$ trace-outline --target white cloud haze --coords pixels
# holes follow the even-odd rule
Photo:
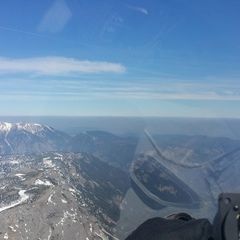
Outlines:
[[[8,74],[15,73],[32,73],[46,75],[62,75],[86,73],[122,73],[126,71],[126,68],[122,64],[116,63],[96,61],[92,61],[84,60],[84,61],[72,58],[58,57],[50,57],[28,58],[24,58],[20,59],[14,58],[0,58],[0,73]]]
[[[106,99],[110,100],[119,99],[146,100],[191,100],[238,101],[240,101],[239,84],[233,85],[213,83],[203,83],[201,84],[192,82],[190,83],[183,82],[181,83],[177,82],[165,83],[153,83],[139,82],[138,84],[124,81],[116,81],[112,83],[106,80],[102,81],[92,79],[91,81],[86,80],[84,75],[84,81],[79,78],[73,80],[69,79],[55,80],[47,79],[40,81],[36,81],[36,79],[31,79],[27,80],[26,78],[9,79],[6,81],[0,81],[0,99],[8,98],[19,99],[19,100],[27,98],[36,99],[54,99],[67,101],[76,99],[101,100]],[[17,90],[14,86],[18,86]]]

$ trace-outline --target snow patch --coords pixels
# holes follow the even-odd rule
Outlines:
[[[72,220],[74,223],[78,221],[76,220],[77,216],[77,213],[76,212],[72,213],[72,214],[67,211],[66,212],[65,210],[64,215],[61,219],[56,225],[57,227],[60,223],[63,227],[63,223],[64,224],[66,219],[68,218],[72,219]]]
[[[55,164],[53,164],[52,160],[48,157],[44,158],[43,159],[43,163],[45,166],[46,167],[51,168],[55,167]]]
[[[9,226],[10,229],[14,232],[18,231],[12,226]]]
[[[5,233],[4,235],[4,239],[8,239],[8,233]]]
[[[15,160],[10,161],[11,164],[19,164],[19,161]]]
[[[48,203],[50,203],[54,205],[56,205],[56,203],[52,201],[53,194],[50,194],[49,198],[48,199]]]
[[[0,208],[0,212],[2,212],[6,210],[14,207],[21,204],[26,201],[29,197],[25,192],[27,191],[25,190],[20,190],[18,194],[19,194],[20,198],[16,201],[12,202],[10,205],[4,206]]]
[[[63,155],[59,153],[55,153],[54,160],[63,160]]]
[[[69,191],[75,193],[76,193],[76,190],[72,188],[69,188]]]
[[[25,176],[25,174],[17,173],[19,174],[15,174],[15,176],[19,177],[22,181],[27,180],[22,176]]]
[[[35,185],[42,185],[49,186],[53,186],[53,185],[50,181],[46,180],[44,181],[42,180],[38,179],[35,181]]]
[[[17,174],[15,174],[15,176],[20,177],[25,176],[25,174],[19,173]]]
[[[49,230],[49,234],[47,239],[50,240],[52,235],[52,230],[50,226]]]

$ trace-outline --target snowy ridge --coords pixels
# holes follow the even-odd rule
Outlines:
[[[10,131],[12,129],[13,125],[12,123],[4,122],[0,122],[0,132],[5,132],[5,133]]]
[[[22,122],[18,123],[0,122],[0,154],[13,154],[34,153],[38,153],[45,152],[62,150],[62,149],[66,144],[69,139],[68,135],[46,125],[41,124],[37,123],[28,123]]]
[[[28,132],[34,134],[45,131],[49,131],[54,132],[54,129],[48,126],[36,123],[14,123],[4,122],[0,122],[0,132],[8,133],[9,132],[14,129],[17,130],[23,130]]]
[[[54,132],[53,128],[52,128],[48,126],[36,123],[17,123],[16,126],[17,124],[17,129],[22,129],[33,134],[37,134],[37,133],[45,131],[49,131]]]

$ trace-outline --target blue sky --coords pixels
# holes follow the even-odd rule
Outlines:
[[[0,103],[1,115],[13,115],[110,116],[161,116],[204,117],[240,117],[240,32],[239,28],[240,16],[240,2],[236,0],[204,0],[200,1],[192,0],[50,0],[34,1],[30,0],[22,1],[8,0],[0,3]]]

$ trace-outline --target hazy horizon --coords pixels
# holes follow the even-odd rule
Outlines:
[[[228,137],[234,139],[240,139],[240,119],[220,118],[190,118],[156,117],[84,117],[54,116],[56,117],[48,116],[4,116],[0,116],[0,121],[11,122],[28,122],[44,124],[48,125],[57,129],[68,133],[72,135],[81,132],[93,130],[101,130],[122,135],[137,135],[141,134],[146,130],[147,130],[154,134],[195,135],[202,135],[214,137]]]

